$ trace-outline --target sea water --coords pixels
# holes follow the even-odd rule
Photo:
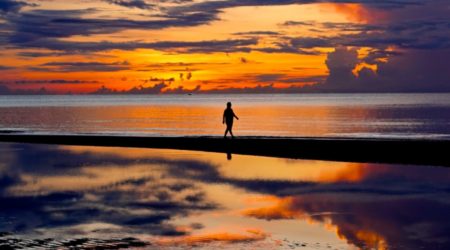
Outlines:
[[[24,131],[34,133],[81,133],[164,136],[222,135],[225,129],[222,120],[223,111],[228,101],[233,102],[233,109],[240,119],[234,123],[234,134],[240,136],[277,136],[300,137],[318,136],[331,137],[410,138],[450,138],[450,94],[239,94],[229,95],[196,94],[192,95],[116,95],[0,96],[0,131]]]

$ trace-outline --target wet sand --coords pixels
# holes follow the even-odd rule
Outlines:
[[[103,135],[58,135],[11,133],[0,133],[0,141],[7,142],[72,145],[95,146],[128,147],[174,149],[226,153],[229,157],[233,154],[237,154],[276,157],[296,159],[308,159],[353,162],[387,163],[444,166],[450,166],[450,159],[444,151],[450,147],[450,140],[408,139],[331,138],[311,137],[296,138],[288,137],[240,137],[233,139],[224,139],[220,137],[155,137],[133,136]]]

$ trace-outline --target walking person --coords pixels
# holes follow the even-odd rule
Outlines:
[[[238,121],[239,119],[235,114],[231,107],[232,106],[231,102],[229,102],[227,103],[227,107],[224,111],[223,116],[223,124],[227,123],[226,124],[226,128],[224,136],[225,139],[229,131],[231,138],[234,138],[232,131],[233,123],[234,118],[236,118]]]

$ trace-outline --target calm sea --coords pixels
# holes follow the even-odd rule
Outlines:
[[[450,94],[275,94],[271,95],[253,94],[239,95],[126,95],[108,96],[93,95],[63,96],[0,96],[0,130],[15,130],[40,133],[98,133],[140,135],[222,135],[224,128],[222,121],[222,115],[226,102],[231,101],[235,112],[241,119],[235,123],[234,133],[239,136],[249,135],[256,136],[318,136],[341,137],[375,137],[450,138]]]

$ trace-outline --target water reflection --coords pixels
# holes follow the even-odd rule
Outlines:
[[[450,170],[446,168],[292,160],[235,155],[231,162],[222,154],[167,150],[32,145],[24,144],[0,144],[0,229],[0,244],[25,244],[31,240],[50,238],[46,244],[61,245],[70,238],[73,246],[125,243],[129,246],[177,247],[234,248],[244,247],[263,248],[383,249],[395,247],[399,249],[449,249],[450,241],[447,233],[450,229]],[[5,239],[17,239],[16,243],[5,243]]]

